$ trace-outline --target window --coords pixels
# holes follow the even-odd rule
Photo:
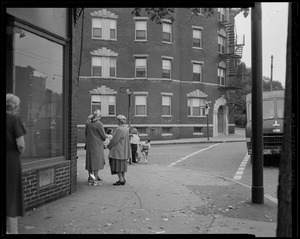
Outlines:
[[[171,114],[171,98],[172,100],[171,96],[169,96],[163,95],[162,98],[162,115],[165,116],[170,116]]]
[[[263,119],[270,119],[274,118],[274,108],[275,110],[274,100],[270,100],[266,101],[263,101]]]
[[[226,19],[226,14],[225,16],[226,10],[225,8],[218,8],[218,20],[221,21],[225,21]]]
[[[162,78],[172,79],[171,78],[171,60],[169,59],[162,59]]]
[[[138,116],[146,116],[147,114],[147,96],[145,95],[135,95],[135,115]]]
[[[93,18],[92,21],[92,38],[95,38],[102,39],[102,19],[98,18]]]
[[[93,39],[110,40],[117,40],[117,22],[115,19],[101,18],[92,18],[92,37]]]
[[[92,76],[101,77],[106,77],[106,78],[110,77],[115,78],[116,76],[116,57],[111,57],[97,56],[93,56],[92,59]]]
[[[136,128],[138,131],[139,135],[145,134],[143,135],[147,134],[146,127],[136,127]]]
[[[202,98],[194,98],[190,97],[192,98],[188,98],[188,116],[205,116],[206,99]]]
[[[202,81],[202,64],[197,63],[193,63],[193,81],[203,82]]]
[[[277,102],[277,117],[280,118],[284,118],[284,100],[278,99]]]
[[[139,19],[141,20],[136,20],[135,23],[135,40],[138,41],[146,41],[147,39],[147,20],[143,20]]]
[[[91,95],[91,114],[96,110],[98,109],[101,110],[101,115],[105,117],[106,116],[115,116],[116,114],[115,110],[116,108],[116,96],[114,95],[103,95],[97,94],[99,95]]]
[[[172,41],[172,24],[168,22],[163,22],[163,42],[166,42],[171,43]]]
[[[135,61],[135,77],[138,78],[146,78],[147,76],[147,59],[145,58],[136,58]]]
[[[196,48],[202,48],[202,30],[200,29],[193,29],[193,47]]]
[[[203,127],[194,127],[194,133],[201,133],[199,134],[203,133]]]
[[[224,36],[218,35],[218,51],[219,53],[223,53],[223,54],[225,53],[226,39]]]
[[[171,127],[162,127],[162,134],[172,134]]]
[[[26,146],[24,154],[22,156],[22,161],[26,162],[48,158],[64,156],[64,113],[64,81],[66,81],[63,70],[67,66],[63,66],[67,59],[64,59],[64,46],[58,43],[53,39],[52,41],[17,27],[13,28],[16,35],[13,39],[13,57],[14,75],[15,93],[20,99],[20,117],[25,126],[27,133],[24,137]],[[20,38],[18,34],[23,34]]]
[[[225,78],[226,70],[222,68],[219,67],[218,70],[218,76],[219,84],[223,86],[225,86],[226,82],[225,83]]]

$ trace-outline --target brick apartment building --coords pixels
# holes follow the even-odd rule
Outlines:
[[[119,114],[123,114],[128,117],[130,126],[138,129],[141,138],[149,138],[154,140],[196,137],[203,137],[234,133],[234,111],[228,96],[235,79],[235,70],[242,53],[242,44],[237,45],[234,28],[234,16],[238,13],[231,9],[225,8],[217,8],[215,14],[208,17],[202,14],[202,8],[199,9],[199,15],[191,18],[191,10],[181,8],[175,9],[175,21],[165,20],[160,24],[153,23],[146,14],[136,17],[131,14],[132,8],[85,8],[84,13],[84,29],[81,65],[78,89],[78,142],[84,142],[84,128],[87,117],[97,108],[101,109],[102,115],[102,121],[105,127],[116,127],[115,117]],[[209,105],[208,120],[206,114],[206,106]]]
[[[79,59],[74,53],[80,46],[81,20],[79,16],[81,9],[63,8],[22,8],[6,7],[4,14],[3,29],[6,29],[5,40],[6,78],[6,93],[16,94],[21,99],[20,110],[20,116],[27,131],[25,138],[25,151],[22,158],[24,197],[25,210],[27,211],[67,195],[76,191],[77,175],[77,125],[75,108],[76,104]],[[5,172],[5,167],[1,167],[3,175],[9,173],[13,176],[15,172]]]

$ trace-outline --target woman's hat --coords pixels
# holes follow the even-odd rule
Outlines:
[[[123,115],[118,115],[117,118],[119,121],[124,123],[125,121],[126,123],[126,117]]]

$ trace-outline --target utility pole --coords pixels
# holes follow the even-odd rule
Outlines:
[[[130,112],[131,100],[132,90],[130,89],[126,89],[126,93],[128,96],[128,124],[130,130]]]
[[[272,92],[273,88],[272,86],[273,72],[273,55],[271,55],[271,72],[270,85],[270,89]]]
[[[211,101],[206,101],[206,105],[205,112],[207,119],[207,139],[209,142],[209,118],[208,118],[210,106],[209,107],[209,103],[211,103]]]
[[[261,2],[255,2],[255,6],[251,12],[251,20],[252,44],[251,48],[252,52],[252,115],[252,158],[253,162],[252,169],[252,203],[263,204],[264,202],[263,172],[263,138],[262,115],[262,21]]]

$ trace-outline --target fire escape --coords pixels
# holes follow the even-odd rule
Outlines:
[[[243,51],[243,47],[245,44],[245,39],[243,35],[243,42],[240,44],[237,43],[237,35],[235,36],[235,29],[234,23],[227,20],[219,21],[221,28],[225,29],[226,33],[227,49],[227,53],[219,53],[219,62],[224,61],[226,64],[226,85],[218,88],[224,91],[227,101],[228,105],[231,105],[229,112],[234,108],[234,106],[240,104],[235,100],[236,90],[241,89],[241,82],[238,81],[237,76],[237,67],[242,56]]]

